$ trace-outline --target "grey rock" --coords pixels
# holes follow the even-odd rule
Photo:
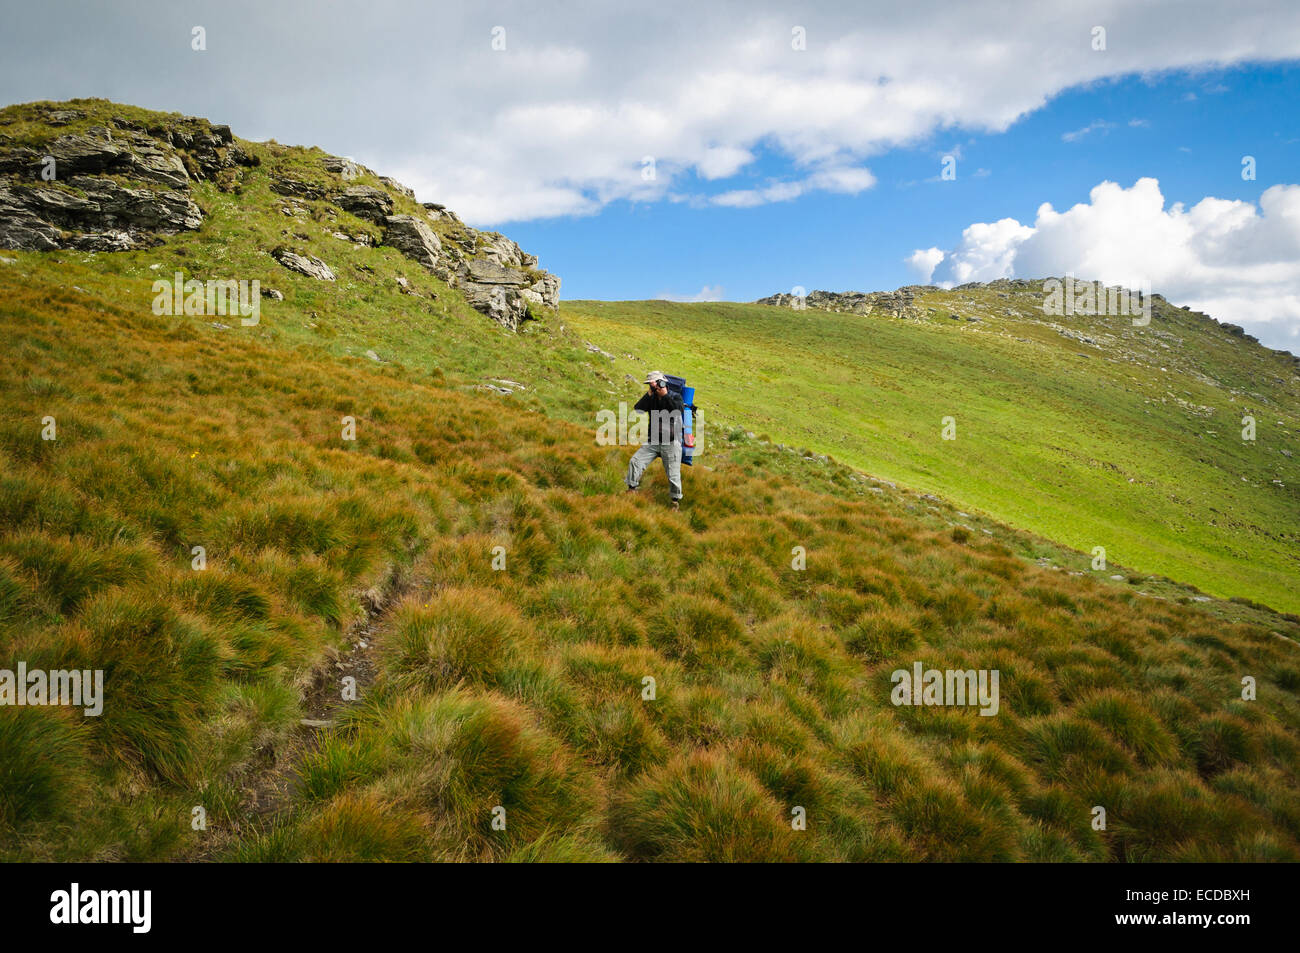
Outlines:
[[[273,300],[284,300],[284,294],[277,289],[263,288],[261,291],[261,296]]]
[[[840,293],[817,290],[808,293],[804,298],[803,303],[807,309],[825,311],[864,314],[878,313],[905,319],[920,319],[921,312],[914,304],[914,291],[909,287],[892,292],[846,292]],[[757,300],[757,304],[781,307],[795,307],[799,302],[793,294],[781,293]]]
[[[148,131],[154,138],[169,144],[174,148],[188,153],[201,178],[212,179],[221,171],[239,166],[254,167],[261,161],[245,152],[234,140],[228,126],[210,123],[196,117],[185,117],[161,127],[151,127]]]
[[[109,225],[121,222],[136,228],[167,234],[198,229],[203,220],[201,211],[185,192],[127,188],[110,179],[93,177],[77,177],[70,180],[69,185],[82,190],[88,200],[98,204],[100,221]]]
[[[128,162],[129,170],[126,174],[133,178],[163,185],[176,189],[187,189],[190,183],[190,178],[180,157],[149,146],[134,148]]]
[[[517,244],[499,233],[493,232],[477,232],[473,233],[477,241],[478,250],[482,257],[501,265],[518,268],[524,266],[523,254]],[[532,263],[536,263],[535,257]]]
[[[421,204],[426,209],[427,215],[432,221],[446,221],[458,224],[462,224],[460,218],[452,211],[446,208],[446,206],[438,203],[431,203],[427,202]]]
[[[0,178],[0,245],[31,250],[49,250],[62,247],[95,250],[124,250],[158,244],[158,235],[196,229],[202,224],[202,213],[185,192],[127,188],[112,179],[78,175],[66,184],[77,191],[69,191],[45,185],[30,187],[16,185]]]
[[[284,196],[309,200],[317,200],[325,197],[325,190],[318,186],[288,178],[281,178],[271,180],[270,189],[274,192]]]
[[[527,306],[518,291],[502,285],[482,285],[468,284],[461,287],[468,303],[474,308],[510,330],[517,330],[519,324],[528,317]]]
[[[531,309],[535,307],[558,308],[559,278],[544,272],[532,273],[505,265],[490,259],[468,259],[461,264],[458,274],[458,283],[468,302],[475,308],[511,330],[517,330],[521,322],[535,316]]]
[[[521,295],[527,300],[533,304],[554,310],[558,308],[560,283],[559,277],[547,272],[541,272],[536,281],[526,289],[521,291]]]
[[[327,264],[313,256],[300,255],[287,249],[277,249],[272,252],[272,257],[285,267],[304,275],[320,280],[335,281],[336,277]]]
[[[110,230],[105,232],[93,233],[83,233],[72,240],[71,246],[80,250],[99,251],[127,251],[143,245],[153,244],[147,241],[139,241],[129,232],[118,230]]]
[[[408,198],[414,200],[415,196],[413,190],[392,178],[380,175],[379,180],[388,188]]]
[[[385,192],[370,186],[359,185],[350,187],[334,197],[335,204],[358,217],[382,225],[393,210],[393,199]]]
[[[328,156],[322,161],[326,170],[338,175],[345,181],[351,181],[358,178],[365,168],[346,158],[332,156]]]
[[[42,121],[51,126],[63,126],[79,120],[85,118],[85,112],[75,109],[47,109],[42,116]]]
[[[529,284],[528,277],[523,271],[505,266],[491,260],[468,260],[464,265],[465,281],[478,284],[523,287]]]
[[[442,245],[438,237],[426,223],[413,216],[407,215],[387,216],[384,221],[387,227],[383,239],[382,244],[395,248],[407,257],[433,272],[447,274],[447,269],[442,264]]]
[[[112,251],[157,245],[161,236],[201,227],[203,214],[188,194],[193,180],[212,177],[223,170],[259,162],[241,150],[228,127],[192,118],[170,119],[145,129],[140,123],[115,116],[111,129],[99,124],[79,134],[63,134],[36,146],[11,146],[0,140],[0,240],[15,247],[35,249],[71,248]],[[45,121],[56,126],[85,117],[80,110],[46,109]],[[46,182],[41,176],[53,159],[54,182]],[[223,189],[232,183],[220,180]]]

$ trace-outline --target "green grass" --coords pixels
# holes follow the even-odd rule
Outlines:
[[[1191,591],[1128,560],[1120,583],[1087,568],[1088,554],[825,461],[722,430],[690,473],[683,512],[669,512],[664,475],[653,472],[636,499],[621,492],[628,448],[594,445],[595,410],[639,389],[621,381],[639,362],[595,356],[569,313],[517,336],[506,333],[387,249],[355,249],[314,233],[300,244],[346,276],[328,287],[288,275],[263,254],[289,230],[266,178],[316,161],[309,151],[248,143],[263,160],[231,193],[200,185],[206,226],[148,251],[117,255],[13,253],[0,268],[0,328],[12,358],[0,364],[0,666],[105,668],[105,714],[95,719],[70,709],[0,707],[0,858],[11,860],[409,861],[828,860],[1300,860],[1300,623],[1247,601],[1193,603]],[[266,303],[260,326],[217,328],[210,317],[151,314],[151,262],[201,276],[262,277],[287,299]],[[998,668],[1000,713],[890,704],[891,671],[919,662],[937,668]],[[357,704],[339,703],[339,663],[365,639],[373,647]],[[526,382],[510,397],[478,391],[485,376]],[[299,726],[325,696],[336,701],[318,733]],[[391,277],[400,270],[438,300],[400,295]],[[1242,676],[1258,680],[1258,699],[1241,700]],[[1093,806],[1106,806],[1108,830],[1092,830]],[[341,440],[342,416],[356,418],[357,440]],[[43,417],[56,417],[58,440],[41,440]],[[726,387],[711,385],[713,406],[726,415]],[[190,826],[196,805],[207,811],[206,831]],[[85,103],[101,120],[119,107]]]
[[[1294,613],[1300,605],[1300,378],[1292,361],[1220,330],[1210,322],[1157,300],[1150,326],[1137,329],[1125,319],[1093,316],[1047,319],[1034,292],[982,288],[921,294],[922,320],[737,304],[677,304],[665,302],[565,302],[565,321],[593,341],[686,376],[697,385],[713,444],[734,423],[780,443],[821,453],[885,479],[933,494],[1087,553],[1102,545],[1110,563],[1180,579],[1220,597],[1243,596]],[[1242,416],[1256,417],[1256,441],[1242,441]],[[1092,346],[1060,334],[1048,321],[1096,340]],[[956,440],[941,439],[943,417],[956,421]],[[979,323],[950,319],[951,314],[982,317]]]

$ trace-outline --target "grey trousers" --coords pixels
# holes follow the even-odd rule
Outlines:
[[[626,477],[626,484],[633,489],[638,487],[644,474],[645,468],[657,458],[661,458],[669,483],[670,495],[673,500],[680,500],[683,494],[681,480],[681,443],[676,441],[668,444],[644,444],[634,453],[629,462]]]

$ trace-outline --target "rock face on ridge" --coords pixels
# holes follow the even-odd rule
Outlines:
[[[920,318],[920,311],[913,305],[914,297],[911,287],[891,292],[847,292],[839,293],[815,290],[803,297],[802,304],[811,309],[866,314],[877,312],[900,318]],[[781,293],[757,300],[757,304],[781,307],[797,307],[801,302],[794,294]]]
[[[146,129],[124,118],[114,123],[114,130],[98,124],[82,132],[59,135],[37,147],[15,141],[0,132],[0,246],[31,251],[64,248],[117,251],[158,244],[163,236],[200,228],[204,214],[189,195],[195,180],[214,179],[220,184],[233,182],[237,171],[257,164],[234,140],[228,127],[211,125],[204,120],[186,118]],[[78,110],[47,110],[43,116],[58,128],[84,117]]]
[[[436,233],[423,221],[412,215],[392,215],[385,218],[386,229],[384,237],[384,244],[391,246],[445,280],[451,275],[442,263],[443,251],[442,244]]]
[[[503,235],[471,228],[442,204],[416,202],[413,190],[350,159],[312,150],[291,150],[272,141],[259,147],[238,142],[229,127],[193,117],[148,113],[94,99],[0,108],[0,248],[40,251],[60,249],[126,251],[160,245],[167,237],[203,228],[206,213],[195,200],[194,184],[207,181],[223,192],[245,195],[245,187],[260,183],[285,201],[278,212],[305,225],[309,218],[331,225],[324,232],[361,248],[377,244],[393,248],[443,282],[460,289],[469,305],[511,330],[558,307],[560,278],[537,268],[538,260]],[[334,269],[304,248],[281,245],[263,250],[287,269],[319,280],[334,281]],[[284,229],[286,240],[310,241],[308,233]],[[349,225],[341,212],[362,221]],[[301,161],[304,152],[317,163]]]

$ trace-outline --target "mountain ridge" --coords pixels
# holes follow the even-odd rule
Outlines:
[[[471,306],[513,331],[525,320],[556,311],[560,278],[537,267],[537,259],[500,233],[474,230],[442,204],[417,204],[412,190],[349,159],[272,142],[257,146],[236,138],[230,128],[201,118],[151,112],[95,99],[55,103],[42,102],[8,106],[1,111],[0,136],[0,246],[21,250],[122,251],[159,245],[164,238],[201,228],[205,214],[191,196],[193,183],[211,181],[222,193],[242,194],[246,174],[266,174],[270,190],[284,200],[279,210],[293,222],[310,217],[349,228],[325,231],[340,241],[390,246],[464,294]],[[328,281],[329,268],[302,271],[293,229],[285,229],[286,244],[263,250],[288,267]],[[292,148],[309,161],[282,162]],[[351,228],[343,212],[371,227]]]
[[[917,296],[945,291],[958,292],[985,291],[1040,291],[1046,299],[1048,293],[1043,287],[1050,282],[1063,283],[1068,280],[1118,290],[1132,297],[1138,296],[1140,291],[1119,285],[1109,285],[1072,275],[1068,276],[1047,276],[1037,279],[1001,278],[983,282],[971,282],[950,286],[926,285],[903,285],[892,291],[876,291],[872,292],[815,290],[802,294],[783,292],[757,299],[753,303],[767,306],[869,314],[878,309],[883,313],[902,318],[915,318],[919,315],[912,304]],[[1300,357],[1287,350],[1270,348],[1238,325],[1218,320],[1207,313],[1194,310],[1190,305],[1178,306],[1173,304],[1159,292],[1151,292],[1150,299],[1186,312],[1193,317],[1210,323],[1227,333],[1290,360],[1300,368]]]

